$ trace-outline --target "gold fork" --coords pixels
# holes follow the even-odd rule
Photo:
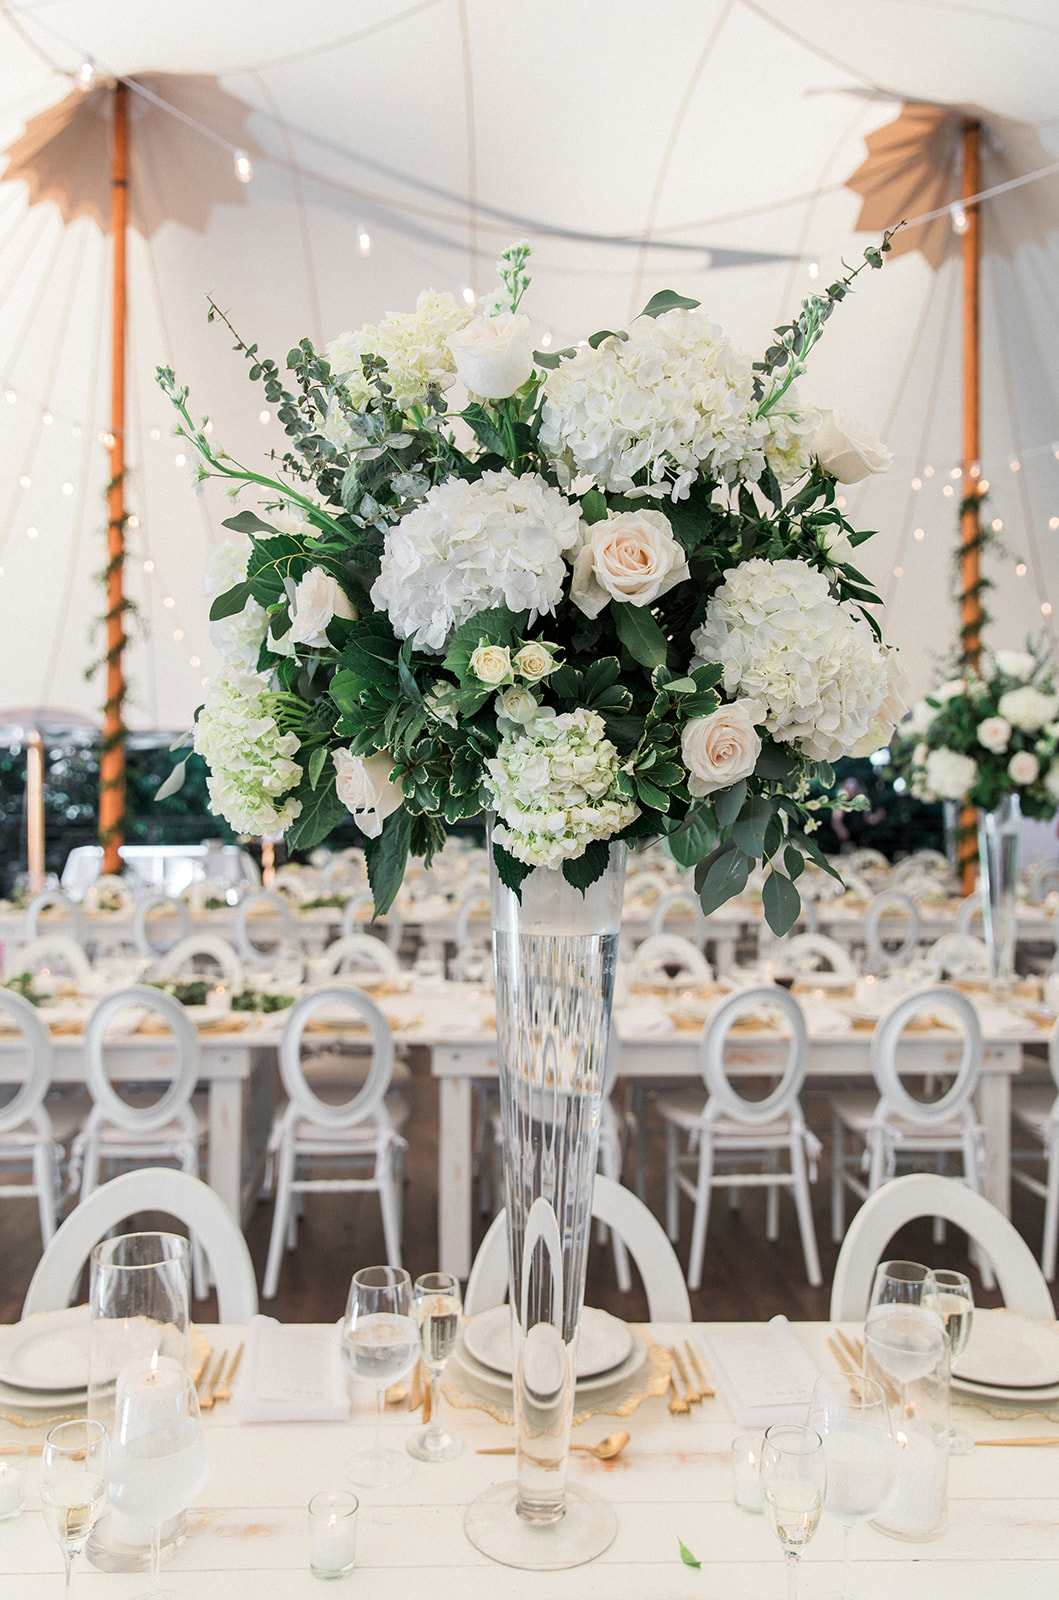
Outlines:
[[[686,1341],[684,1347],[689,1362],[698,1380],[698,1399],[715,1397],[715,1389],[711,1386],[706,1377],[697,1355],[691,1343]]]
[[[235,1377],[243,1352],[244,1345],[240,1344],[233,1358],[227,1374],[223,1382],[213,1390],[213,1402],[222,1402],[229,1401],[231,1397],[231,1391],[230,1386]]]
[[[690,1409],[686,1400],[681,1396],[671,1372],[670,1379],[670,1384],[673,1390],[673,1397],[668,1404],[668,1409],[672,1415],[687,1414]]]
[[[678,1352],[675,1347],[669,1351],[685,1391],[684,1398],[688,1405],[698,1403],[700,1398],[695,1387],[691,1382],[686,1368]]]
[[[200,1397],[199,1402],[200,1411],[213,1409],[215,1401],[215,1393],[224,1367],[227,1360],[227,1352],[222,1352],[216,1368],[213,1373],[212,1380],[206,1388],[206,1392]]]

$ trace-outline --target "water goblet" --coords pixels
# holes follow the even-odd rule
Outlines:
[[[761,1480],[763,1500],[768,1520],[783,1549],[787,1576],[787,1600],[798,1600],[798,1562],[803,1550],[819,1524],[827,1485],[827,1465],[821,1436],[815,1429],[803,1426],[777,1424],[766,1430],[761,1459]]]
[[[940,1317],[944,1323],[950,1342],[950,1356],[953,1363],[966,1347],[971,1331],[974,1306],[973,1291],[968,1277],[961,1272],[945,1269],[932,1269],[922,1299],[923,1306]],[[974,1440],[964,1430],[949,1428],[949,1449],[951,1454],[965,1455],[974,1449]]]
[[[439,1417],[440,1382],[444,1365],[458,1338],[462,1302],[458,1279],[447,1273],[435,1272],[419,1276],[414,1285],[415,1314],[418,1322],[423,1358],[430,1372],[430,1424],[406,1443],[407,1452],[417,1459],[429,1462],[451,1461],[463,1451],[462,1441],[452,1437],[441,1424]]]
[[[896,1260],[880,1262],[876,1270],[868,1307],[869,1316],[876,1307],[891,1305],[904,1306],[920,1306],[929,1276],[929,1269],[918,1263]]]
[[[809,1426],[822,1436],[827,1468],[827,1484],[824,1507],[842,1526],[843,1573],[841,1587],[841,1600],[852,1600],[853,1578],[849,1539],[851,1527],[876,1515],[892,1493],[896,1477],[897,1456],[885,1394],[879,1382],[859,1374],[845,1373],[820,1377],[814,1386],[808,1417]]]
[[[74,1557],[79,1554],[101,1512],[107,1488],[108,1433],[100,1422],[88,1419],[77,1419],[58,1424],[49,1431],[43,1448],[40,1496],[45,1522],[61,1548],[65,1574],[64,1595],[68,1598],[72,1592],[72,1570]]]
[[[204,1487],[208,1471],[204,1436],[196,1392],[187,1371],[179,1361],[155,1354],[152,1358],[132,1362],[119,1373],[116,1384],[114,1429],[110,1454],[108,1495],[114,1510],[151,1528],[150,1569],[152,1588],[141,1600],[167,1600],[171,1592],[159,1588],[160,1536],[163,1523],[187,1509]]]
[[[343,1356],[352,1375],[375,1388],[377,1396],[377,1416],[373,1449],[354,1456],[347,1465],[347,1474],[354,1483],[372,1487],[394,1487],[407,1480],[412,1470],[407,1455],[381,1446],[381,1428],[387,1388],[407,1376],[420,1355],[420,1330],[413,1314],[412,1284],[405,1269],[382,1266],[359,1269],[351,1283],[341,1334]]]

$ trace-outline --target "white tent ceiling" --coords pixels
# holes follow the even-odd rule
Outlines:
[[[985,180],[1011,176],[1033,139],[1015,139],[1002,121],[1029,125],[1048,163],[1059,157],[1059,23],[1052,0],[740,0],[542,0],[517,6],[509,0],[315,0],[311,8],[261,0],[26,0],[0,4],[0,149],[14,143],[29,120],[64,99],[85,55],[102,75],[202,74],[247,106],[246,143],[255,145],[253,182],[211,206],[202,232],[171,219],[130,240],[130,591],[141,611],[128,659],[133,727],[186,725],[213,664],[199,575],[230,505],[219,493],[196,498],[152,370],[170,363],[231,453],[250,461],[283,441],[223,327],[207,325],[205,295],[212,293],[244,337],[278,358],[304,333],[319,341],[413,303],[420,288],[489,290],[497,251],[519,236],[535,244],[534,331],[561,345],[627,319],[662,286],[696,296],[737,341],[754,351],[811,289],[870,242],[854,230],[862,202],[844,183],[866,158],[865,140],[913,100],[979,108],[992,134]],[[92,712],[103,693],[83,672],[102,646],[89,637],[99,612],[107,469],[108,243],[87,215],[65,225],[54,202],[29,205],[24,182],[0,182],[0,705],[47,704]],[[902,646],[917,691],[956,636],[951,567],[960,490],[949,475],[960,454],[959,260],[935,270],[914,250],[867,278],[833,318],[802,388],[808,399],[857,414],[892,446],[894,471],[849,495],[855,521],[881,530],[864,559],[888,601],[887,635]],[[1006,551],[989,559],[993,643],[1016,645],[1054,621],[1041,606],[1059,605],[1059,241],[1050,227],[1059,199],[1055,173],[992,201],[985,214],[982,467]],[[228,151],[233,125],[200,94],[193,115],[215,138],[174,118],[168,145],[151,102],[133,97],[142,202],[169,215]]]

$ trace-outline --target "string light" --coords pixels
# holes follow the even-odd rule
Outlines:
[[[61,488],[61,492],[64,496],[69,497],[73,495],[74,491],[74,484],[68,481],[62,484]]]
[[[991,524],[991,532],[998,533],[1002,531],[1004,525],[1002,519],[996,517]]]
[[[950,471],[949,476],[951,480],[955,481],[959,479],[963,476],[962,468],[957,466],[952,468]]]
[[[904,568],[898,565],[893,568],[893,576],[899,580],[904,574]]]
[[[17,401],[17,396],[16,392],[13,388],[9,387],[4,390],[4,400],[10,405],[14,405]]]
[[[71,429],[71,436],[75,439],[81,439],[83,431],[80,425],[74,424]]]
[[[253,175],[253,168],[250,159],[245,150],[235,149],[233,154],[235,174],[240,182],[246,184],[250,182]]]
[[[553,335],[551,329],[547,329],[542,333],[540,344],[541,349],[546,351],[550,349],[553,341]]]
[[[19,478],[19,484],[21,488],[26,489],[31,488],[31,480],[29,476],[23,473]]]
[[[979,481],[978,492],[979,496],[983,496],[987,494],[990,486],[989,479],[983,479]]]
[[[1048,602],[1043,602],[1040,608],[1042,615],[1049,617],[1052,613],[1052,605]]]
[[[954,202],[949,209],[953,231],[959,235],[965,234],[969,227],[969,218],[962,205]]]
[[[173,631],[173,639],[178,642],[184,639],[184,629],[178,628]]]
[[[945,484],[942,491],[945,498],[950,498],[954,497],[955,491],[952,484]]]
[[[271,419],[271,414],[267,409],[260,412],[258,420],[261,425],[267,425]]]
[[[186,465],[187,458],[185,454],[179,451],[174,458],[174,463],[179,467]]]
[[[976,461],[970,464],[969,474],[972,479],[977,479],[980,477],[981,469],[980,463]]]
[[[1054,517],[1054,516],[1049,519],[1049,529],[1053,531],[1059,529],[1059,517]]]
[[[127,526],[131,529],[135,529],[139,527],[139,518],[134,514],[130,514],[127,518]]]
[[[31,540],[36,540],[39,535],[39,529],[35,526],[29,526],[26,530],[26,537]]]
[[[461,291],[461,296],[465,304],[469,307],[475,307],[477,300],[477,296],[474,290],[468,285],[464,285]]]
[[[913,532],[913,538],[918,542],[922,542],[925,538],[925,529],[918,527]]]
[[[189,665],[195,668],[199,667],[201,663],[200,658],[196,655],[194,655],[189,658]]]
[[[200,681],[202,689],[208,687],[210,680],[208,676],[207,677],[203,677]]]
[[[41,419],[43,426],[50,426],[53,424],[54,418],[50,410],[46,410],[42,412]]]
[[[1027,572],[1027,567],[1025,563],[1019,562],[1015,568],[1016,576],[1020,578],[1024,577]]]
[[[1010,465],[1010,470],[1013,472],[1017,472],[1021,470],[1021,461],[1017,458],[1012,458]]]
[[[370,235],[365,228],[362,226],[358,228],[357,239],[359,249],[362,256],[369,256],[371,249],[371,239]]]
[[[808,267],[808,275],[810,279],[815,281],[819,276],[820,269],[818,261],[814,260],[809,262]]]
[[[930,479],[935,475],[935,468],[931,465],[929,465],[924,468],[924,472],[923,474],[925,478]]]
[[[165,596],[163,599],[163,606],[169,609],[175,608],[176,600],[171,596]]]
[[[152,427],[149,432],[149,436],[151,440],[157,442],[161,437],[161,430],[157,427]]]
[[[838,495],[836,498],[836,506],[839,510],[843,510],[846,508],[847,502],[845,495]]]
[[[142,564],[144,572],[151,573],[155,570],[155,564],[153,560],[149,559],[145,559]]]
[[[83,93],[88,94],[95,86],[97,78],[96,68],[93,60],[90,56],[86,56],[79,67],[77,75],[77,87]]]
[[[911,487],[913,491],[918,492],[922,489],[922,479],[916,475],[911,481]]]
[[[97,434],[98,442],[109,450],[113,448],[115,442],[113,434],[106,430],[102,430]]]

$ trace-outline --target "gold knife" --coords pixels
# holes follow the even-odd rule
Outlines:
[[[420,1359],[415,1366],[412,1380],[411,1391],[409,1398],[409,1411],[414,1412],[418,1409],[422,1401],[422,1363]]]
[[[698,1403],[701,1397],[690,1380],[687,1371],[681,1358],[675,1347],[671,1351],[673,1361],[685,1390],[685,1399],[688,1404]]]
[[[200,1411],[211,1410],[215,1402],[215,1394],[223,1369],[228,1358],[228,1354],[226,1350],[221,1354],[216,1368],[213,1373],[212,1380],[199,1400]]]
[[[981,1446],[1012,1447],[1038,1447],[1059,1446],[1059,1436],[1051,1437],[1038,1437],[990,1439],[979,1439],[974,1442]]]
[[[236,1375],[242,1356],[244,1347],[241,1343],[236,1351],[225,1379],[214,1391],[213,1398],[215,1402],[229,1401],[231,1397],[231,1391],[230,1386]]]
[[[693,1346],[689,1341],[685,1341],[684,1347],[690,1363],[699,1382],[698,1394],[700,1399],[715,1397],[715,1390],[707,1380],[703,1369]]]

